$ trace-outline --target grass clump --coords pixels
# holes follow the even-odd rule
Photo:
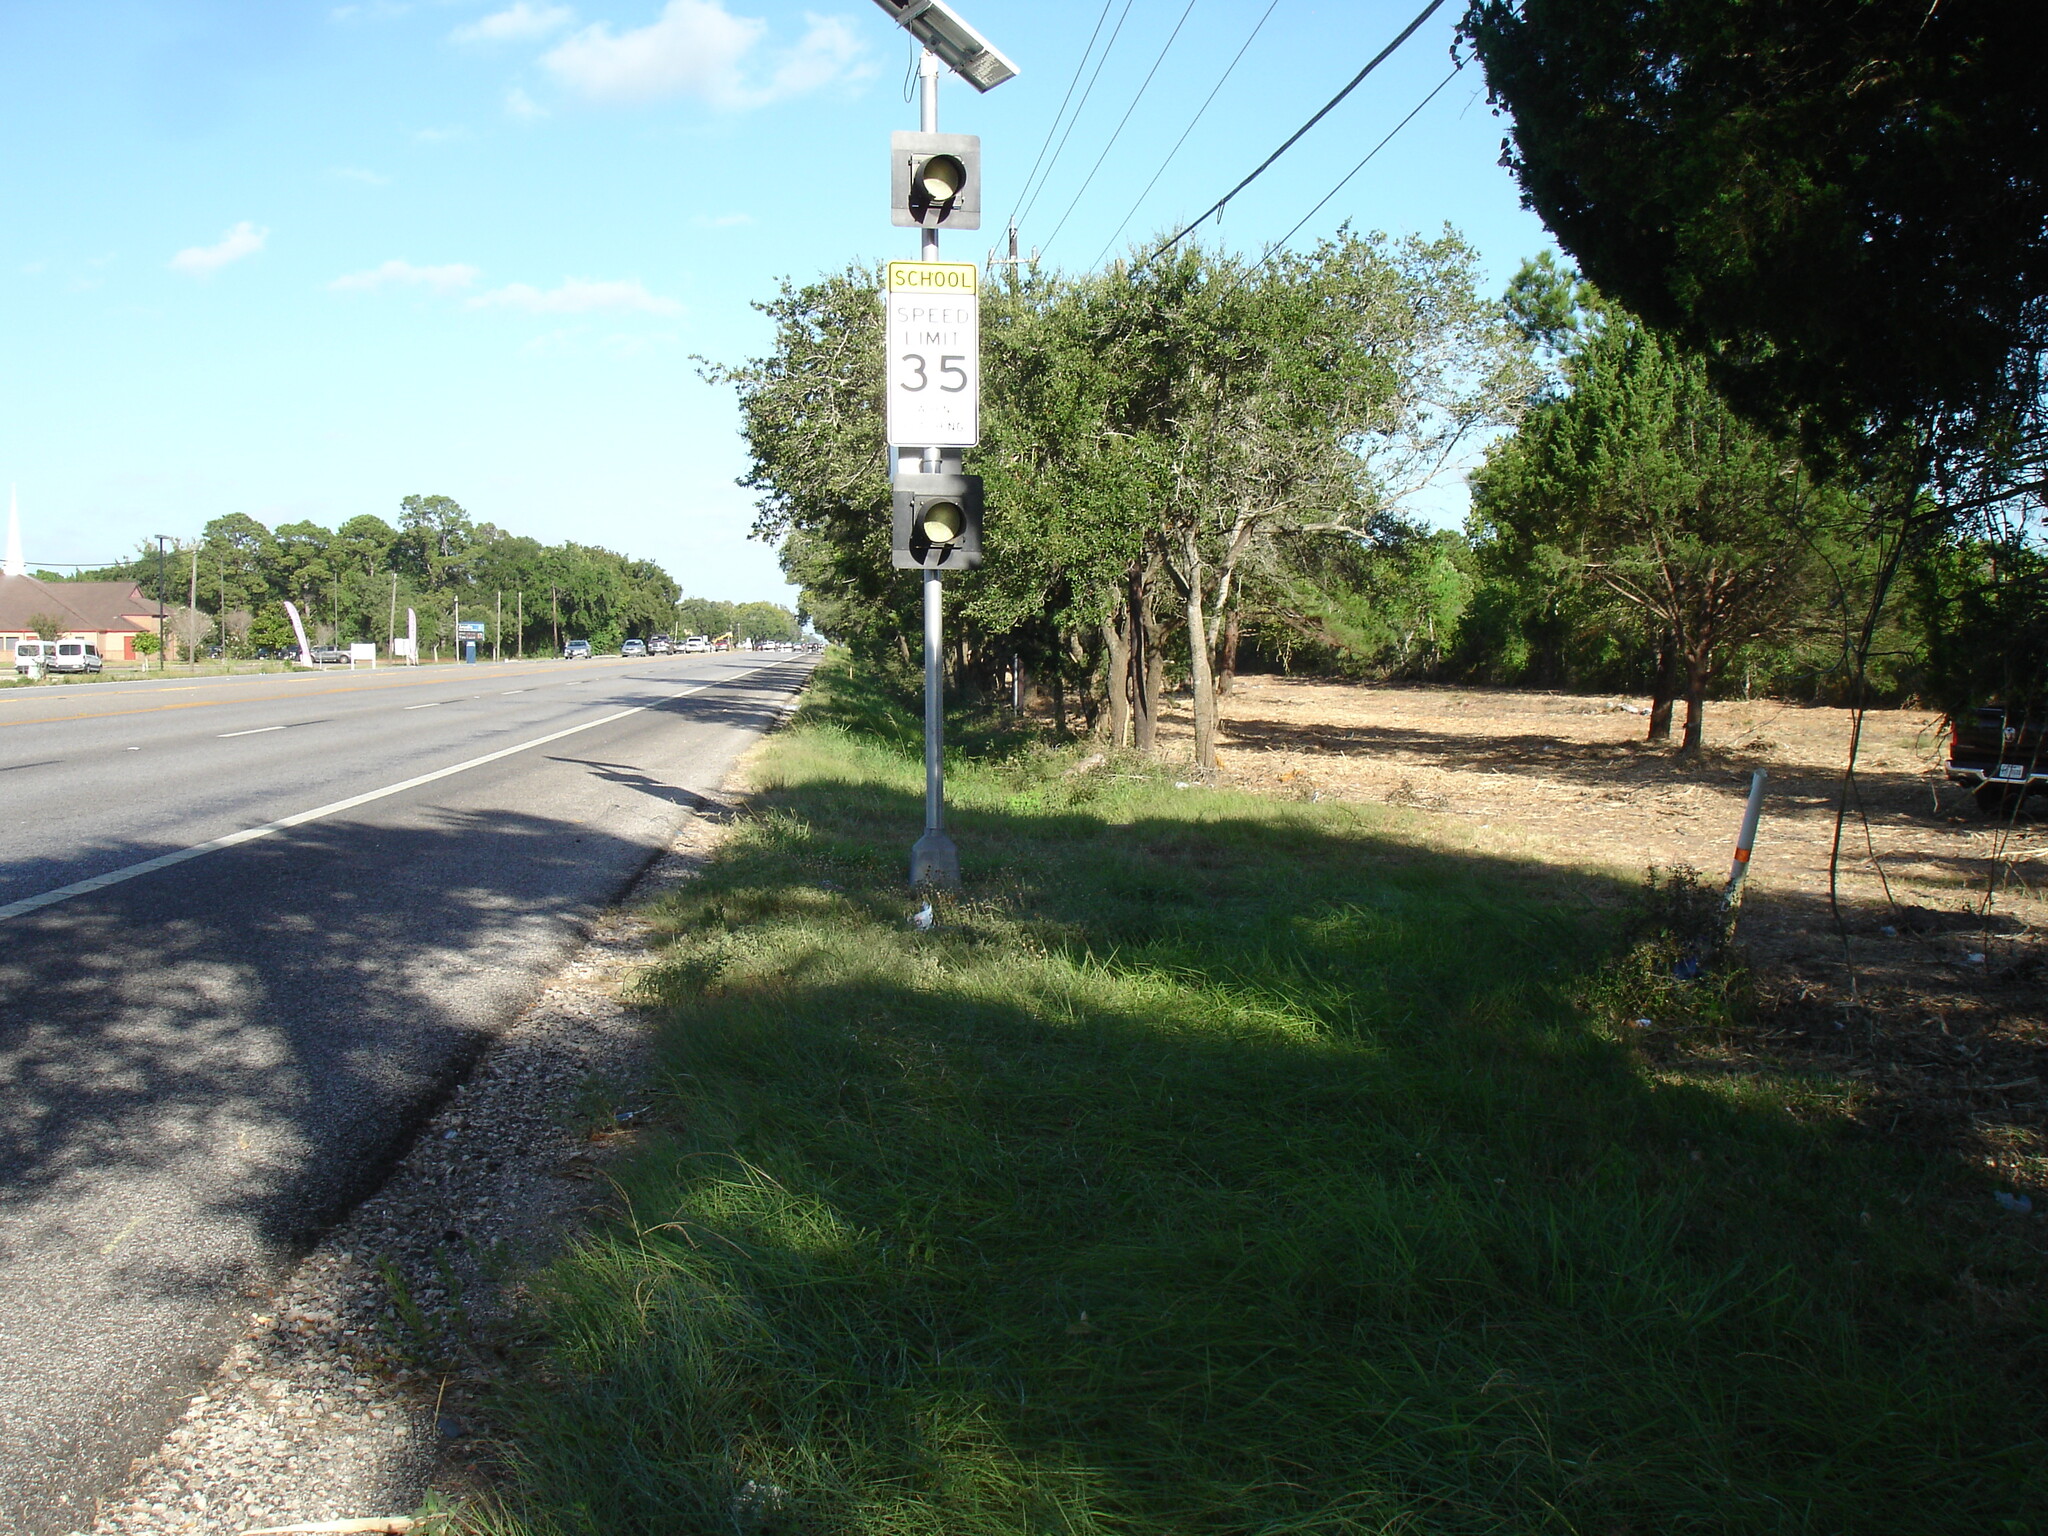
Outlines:
[[[1496,859],[1425,849],[1401,812],[1181,788],[1149,769],[1024,746],[954,766],[950,788],[968,886],[922,934],[901,881],[921,802],[914,741],[847,726],[875,700],[833,662],[795,728],[766,749],[756,809],[705,876],[660,906],[667,943],[644,985],[664,1019],[656,1137],[621,1173],[619,1215],[546,1276],[529,1383],[500,1406],[514,1452],[505,1504],[482,1523],[537,1536],[738,1531],[983,1536],[1233,1533],[2028,1532],[2042,1523],[2041,1312],[1974,1313],[1955,1276],[2016,1263],[2007,1238],[1931,1225],[1957,1175],[1882,1152],[1812,1106],[1842,1085],[1718,1087],[1658,1081],[1626,1038],[1577,1001],[1617,949],[1612,893]]]

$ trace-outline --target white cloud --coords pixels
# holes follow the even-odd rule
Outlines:
[[[470,298],[469,308],[505,308],[532,314],[579,314],[606,311],[630,311],[670,317],[682,315],[684,307],[674,299],[653,294],[638,280],[593,281],[570,277],[554,288],[544,291],[523,283],[510,284]]]
[[[769,58],[765,82],[754,83],[760,72],[756,56],[768,28],[763,20],[733,15],[717,0],[667,0],[660,17],[645,27],[615,33],[608,23],[597,23],[569,36],[541,58],[560,81],[591,99],[606,102],[636,102],[681,95],[693,96],[722,109],[745,109],[821,87],[836,78],[856,78],[865,73],[859,44],[846,24],[836,19],[807,14],[808,30],[795,46]]]
[[[504,104],[507,114],[513,117],[526,120],[535,120],[549,116],[548,110],[533,100],[522,88],[514,86],[507,91]]]
[[[220,241],[210,246],[193,246],[180,251],[169,262],[171,269],[194,276],[207,276],[230,264],[262,251],[270,231],[266,228],[258,228],[248,221],[241,221],[226,231]]]
[[[720,229],[751,225],[754,221],[753,215],[743,212],[732,212],[716,215],[696,215],[692,221],[696,227],[710,229]]]
[[[470,137],[470,130],[465,126],[457,125],[443,128],[425,128],[414,131],[413,137],[415,141],[424,144],[436,144],[460,141]]]
[[[475,266],[459,263],[431,266],[422,266],[394,259],[367,270],[338,277],[327,285],[331,290],[346,292],[368,292],[392,286],[425,288],[437,294],[449,294],[472,286],[480,273]]]
[[[390,184],[391,177],[366,169],[357,167],[336,167],[333,172],[336,177],[372,187],[382,187]]]
[[[569,25],[575,20],[575,12],[567,5],[534,4],[529,0],[516,0],[511,6],[456,29],[450,36],[455,42],[466,43],[514,41],[544,37]]]

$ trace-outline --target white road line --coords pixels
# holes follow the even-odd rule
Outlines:
[[[272,726],[227,733],[220,733],[218,739],[225,739],[286,729],[287,727],[280,725]]]
[[[511,696],[524,693],[532,690],[523,688],[521,689],[504,691],[500,696]]]
[[[593,720],[396,783],[236,832],[0,906],[0,921],[5,921],[219,851],[258,840],[414,789],[640,713],[672,699],[680,698],[748,673],[737,673],[725,678],[704,682],[651,703],[629,707]],[[767,663],[747,670],[762,670],[777,663]]]
[[[404,710],[408,711],[434,707],[439,707],[446,701],[432,701],[426,703],[416,704],[412,706],[403,706]]]

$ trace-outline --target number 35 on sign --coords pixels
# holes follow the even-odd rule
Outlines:
[[[887,264],[885,286],[887,362],[886,438],[891,447],[948,447],[979,444],[979,358],[978,267],[972,263],[892,261]]]

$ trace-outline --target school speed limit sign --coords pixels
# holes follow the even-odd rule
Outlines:
[[[979,359],[978,268],[974,263],[890,261],[886,269],[886,436],[891,447],[948,447],[977,445],[979,440]]]

